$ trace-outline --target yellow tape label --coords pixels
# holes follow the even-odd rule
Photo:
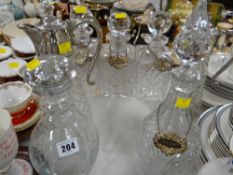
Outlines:
[[[35,58],[32,60],[28,63],[27,62],[26,68],[27,66],[28,71],[32,71],[38,67],[39,67],[41,63],[40,62],[37,58]]]
[[[75,13],[78,14],[82,14],[87,13],[87,7],[85,6],[75,6],[74,9]]]
[[[119,13],[115,13],[114,15],[116,19],[125,19],[127,16],[127,14],[123,12],[117,12]]]
[[[51,5],[55,5],[57,3],[55,2],[50,2],[47,4]]]
[[[58,45],[59,53],[61,54],[65,54],[72,51],[71,45],[70,41],[66,41],[68,42],[65,42],[61,44]]]
[[[0,54],[6,54],[7,52],[8,51],[4,48],[0,48]]]
[[[186,98],[188,99],[182,98],[177,98],[176,103],[177,104],[175,104],[177,108],[181,108],[184,109],[189,107],[191,103],[192,99],[193,98]]]
[[[10,62],[9,64],[8,62],[8,67],[11,69],[19,68],[19,66],[20,66],[18,62]]]

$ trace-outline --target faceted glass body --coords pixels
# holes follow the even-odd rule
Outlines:
[[[133,46],[127,43],[129,39],[128,30],[130,26],[130,20],[127,14],[123,12],[115,12],[110,15],[108,22],[108,27],[110,31],[109,38],[109,44],[104,46],[102,50],[102,54],[100,60],[98,61],[97,76],[98,86],[102,95],[109,96],[119,96],[123,97],[132,95],[132,86],[135,68],[134,60],[134,50]]]
[[[195,142],[190,135],[192,123],[192,118],[190,112],[190,106],[192,99],[192,92],[194,89],[194,85],[192,80],[193,76],[189,75],[189,79],[188,81],[187,75],[181,74],[174,75],[175,70],[173,70],[173,76],[171,88],[165,101],[151,114],[143,121],[141,133],[138,140],[137,145],[144,169],[145,173],[150,175],[155,174],[161,175],[177,173],[185,174],[190,171],[197,172],[199,167],[199,149],[198,144],[201,142]]]
[[[137,69],[136,67],[137,72],[135,80],[136,82],[134,86],[133,87],[133,92],[136,97],[142,100],[150,101],[151,100],[162,100],[166,95],[168,91],[170,83],[171,75],[172,62],[170,58],[170,53],[166,47],[166,46],[159,47],[158,48],[159,44],[155,45],[152,42],[148,47],[146,46],[138,46],[137,49],[138,51],[136,55],[137,59]]]
[[[126,49],[127,53],[126,61],[125,63],[122,59],[122,64],[117,64],[116,60],[114,64],[114,59],[111,64],[110,61],[110,54],[109,45],[104,45],[103,48],[103,52],[101,56],[99,61],[97,63],[97,82],[100,93],[105,96],[114,96],[127,97],[132,95],[132,86],[135,82],[136,65],[136,61],[134,57],[134,47],[128,44]]]
[[[28,82],[33,88],[42,95],[43,102],[42,106],[43,116],[40,122],[36,126],[32,133],[29,145],[29,153],[30,159],[34,167],[39,174],[50,175],[62,175],[66,174],[75,175],[87,175],[90,171],[96,159],[99,144],[97,131],[91,119],[90,107],[84,90],[78,78],[76,80],[76,72],[73,63],[67,58],[55,55],[48,55],[36,61],[38,63],[37,67],[32,70],[27,70],[24,74],[24,80]],[[72,85],[74,78],[74,87]],[[34,59],[31,63],[35,63]]]
[[[70,95],[66,93],[64,94],[56,94],[46,97],[44,103],[45,107],[44,112],[44,117],[38,124],[32,133],[29,147],[29,151],[30,159],[37,172],[41,174],[56,175],[62,174],[79,175],[84,175],[89,173],[96,159],[97,154],[98,150],[98,138],[97,131],[94,125],[91,120],[78,110],[76,108],[72,103],[72,99]]]

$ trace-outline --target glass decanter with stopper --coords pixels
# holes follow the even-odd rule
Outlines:
[[[199,151],[198,142],[196,142],[190,136],[190,132],[192,124],[192,119],[189,108],[192,101],[192,93],[195,89],[200,75],[194,70],[187,71],[182,68],[176,68],[172,70],[172,79],[171,88],[165,101],[152,113],[148,117],[144,119],[142,128],[137,145],[140,157],[142,161],[145,174],[151,175],[154,174],[163,175],[172,174],[175,169],[179,169],[180,174],[184,174],[190,171],[195,174],[197,172],[200,165],[199,160]]]
[[[198,171],[200,166],[199,149],[200,144],[198,134],[193,134],[198,132],[194,130],[190,135],[192,123],[192,116],[190,112],[191,102],[194,102],[192,94],[197,88],[199,86],[202,79],[202,72],[195,66],[208,56],[210,48],[210,36],[208,33],[209,29],[208,18],[206,18],[207,6],[206,0],[200,0],[180,34],[176,37],[174,45],[174,50],[181,62],[181,66],[177,69],[173,69],[172,74],[173,77],[170,91],[164,103],[161,104],[155,112],[145,119],[142,132],[138,146],[140,154],[144,160],[145,167],[147,167],[148,174],[153,174],[156,172],[161,175],[171,175],[196,174]]]
[[[40,57],[40,60],[36,59],[28,63],[27,70],[24,74],[24,80],[30,84],[33,88],[43,94],[43,117],[36,126],[31,136],[29,146],[29,153],[30,159],[35,169],[39,174],[50,175],[62,175],[66,174],[73,175],[85,175],[89,173],[96,159],[98,148],[98,136],[96,128],[90,117],[86,116],[76,103],[77,101],[72,97],[81,98],[83,97],[72,94],[71,89],[74,77],[76,76],[76,72],[74,66],[68,58],[55,55],[49,55],[44,57]]]
[[[79,74],[84,84],[86,80],[81,77],[87,77],[85,76],[88,75],[87,78],[87,83],[92,86],[95,82],[91,81],[90,78],[92,72],[93,72],[96,62],[99,57],[102,45],[102,40],[103,40],[101,27],[99,23],[92,14],[90,10],[86,6],[79,2],[77,6],[74,6],[70,13],[70,21],[71,35],[73,47],[73,53],[72,57],[76,66],[79,71]],[[94,28],[97,34],[97,39],[92,39],[91,36],[93,32],[93,28]]]
[[[200,100],[201,100],[204,87],[204,84],[206,76],[206,72],[209,60],[209,57],[214,46],[215,40],[215,36],[216,34],[214,30],[210,28],[211,24],[209,21],[209,17],[207,9],[207,0],[200,0],[196,6],[180,32],[175,39],[174,44],[174,51],[176,54],[182,65],[190,65],[200,73],[201,77],[199,84],[197,88],[193,94],[192,112],[197,118],[201,105]]]
[[[170,79],[171,76],[170,71],[173,65],[173,62],[171,58],[172,54],[168,47],[166,46],[168,39],[163,34],[167,32],[171,25],[171,20],[167,14],[163,12],[156,12],[151,18],[148,27],[153,35],[145,35],[145,41],[149,44],[145,49],[145,46],[138,46],[138,54],[136,54],[138,63],[137,71],[136,86],[134,86],[134,92],[135,96],[143,100],[159,100],[163,99],[166,95],[168,90]]]
[[[107,25],[110,32],[107,37],[109,38],[109,44],[106,44],[101,55],[100,61],[98,62],[97,71],[97,76],[98,86],[102,95],[109,96],[119,96],[124,97],[132,95],[131,84],[133,80],[134,62],[134,50],[133,46],[127,43],[129,41],[130,37],[128,32],[130,27],[130,18],[126,13],[117,11],[112,13],[108,19]]]

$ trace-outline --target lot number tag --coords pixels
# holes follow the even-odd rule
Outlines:
[[[79,151],[79,147],[77,138],[71,138],[71,139],[60,142],[59,142],[56,144],[58,153],[60,157],[63,157],[71,155]]]

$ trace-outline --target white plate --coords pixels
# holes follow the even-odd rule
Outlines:
[[[30,54],[36,53],[35,52],[35,48],[31,40],[28,36],[24,36],[26,37],[16,37],[11,39],[11,47],[15,50],[21,53]]]
[[[2,31],[3,35],[7,35],[6,36],[11,38],[18,37],[27,36],[27,34],[22,30],[17,27],[18,24],[24,23],[28,23],[32,25],[33,25],[37,24],[40,20],[37,18],[26,18],[28,19],[24,19],[16,21],[11,22],[7,24],[7,25],[3,27]]]
[[[203,148],[203,152],[204,152],[207,159],[210,160],[216,159],[216,156],[213,151],[208,141],[208,131],[211,124],[215,116],[215,115],[217,108],[218,107],[213,107],[203,113],[200,118],[198,122],[198,125],[200,129],[200,135],[202,143]]]
[[[16,55],[14,49],[12,53],[13,58],[25,60],[27,60],[25,61],[33,59],[35,56],[35,55],[27,57],[20,57]]]
[[[20,69],[25,65],[26,65],[27,62],[21,59],[14,59],[10,58],[10,59],[0,62],[0,77],[4,78],[8,78],[12,77],[17,76]]]
[[[227,104],[232,102],[231,100],[225,99],[221,97],[217,96],[214,94],[205,89],[204,88],[202,99],[203,102],[210,105],[211,106],[215,106]]]
[[[220,159],[213,160],[204,165],[205,166],[201,168],[201,169],[197,175],[231,175],[233,174],[229,171],[230,169],[230,165],[228,163],[230,159],[228,158],[218,158]]]
[[[227,53],[215,53],[210,56],[210,58],[208,66],[208,73],[210,76],[211,77],[229,60],[231,58],[231,54]],[[228,83],[233,85],[233,75],[232,77],[233,71],[233,65],[231,65],[231,66],[216,78],[216,80],[220,80],[219,81]]]
[[[217,128],[220,133],[221,137],[223,138],[225,143],[229,146],[230,140],[231,137],[233,133],[229,122],[230,122],[229,120],[229,116],[232,104],[231,106],[231,104],[227,104],[227,105],[222,106],[218,111],[216,114],[217,118]]]
[[[1,45],[0,48],[0,60],[3,60],[11,56],[12,52],[12,49],[10,47],[4,46]]]

